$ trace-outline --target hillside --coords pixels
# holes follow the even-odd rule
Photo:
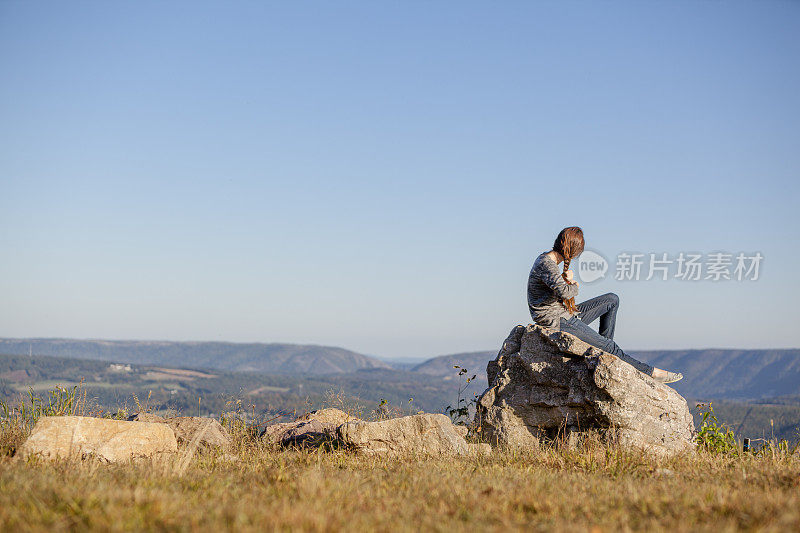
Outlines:
[[[486,384],[486,367],[488,362],[497,356],[497,351],[480,351],[438,356],[427,360],[413,367],[411,371],[447,379],[453,379],[457,376],[457,372],[454,368],[455,365],[468,369],[471,375],[476,374],[478,377],[477,381],[484,385]]]
[[[482,391],[486,384],[486,363],[497,355],[494,351],[471,352],[438,356],[415,365],[395,365],[342,348],[312,345],[211,342],[119,341],[56,339],[0,339],[0,353],[19,355],[35,354],[57,357],[108,361],[141,365],[160,365],[179,368],[211,369],[218,371],[300,376],[343,376],[368,371],[354,378],[362,389],[379,375],[381,382],[403,380],[414,382],[414,375],[423,375],[446,382],[459,381],[455,364],[478,376],[468,389],[467,398]],[[787,403],[796,404],[800,391],[800,349],[764,350],[702,349],[704,350],[636,351],[631,354],[658,367],[682,372],[685,377],[673,387],[686,398],[742,401],[787,398]],[[385,371],[372,374],[371,370]]]
[[[438,356],[405,369],[341,348],[279,344],[252,344],[187,342],[44,340],[0,339],[0,351],[12,349],[21,355],[0,356],[0,398],[8,399],[28,389],[44,390],[58,384],[70,386],[83,380],[91,396],[104,405],[151,396],[151,403],[163,409],[220,413],[230,399],[241,398],[265,412],[284,412],[320,404],[331,394],[370,410],[383,398],[400,409],[440,412],[457,401],[458,391],[467,376],[459,376],[455,364],[478,376],[461,395],[469,401],[486,388],[486,363],[497,355],[492,351],[470,352]],[[710,350],[641,351],[633,354],[657,366],[683,372],[686,378],[673,387],[688,400],[714,400],[720,420],[731,425],[740,435],[755,436],[774,434],[783,438],[796,438],[800,417],[800,350]],[[109,362],[130,363],[132,370],[123,372],[112,370]],[[35,353],[46,350],[54,356],[26,356],[30,347]],[[698,409],[692,409],[698,422]]]
[[[0,353],[14,355],[39,355],[109,361],[134,364],[157,364],[169,366],[213,369],[238,372],[253,372],[273,374],[285,374],[324,375],[353,372],[361,369],[378,368],[391,368],[388,364],[375,358],[337,347],[271,343],[192,342],[83,340],[66,339],[0,339]]]
[[[119,364],[95,360],[44,356],[0,355],[0,401],[10,402],[31,390],[38,395],[57,386],[72,387],[80,383],[94,403],[106,408],[113,405],[127,405],[132,409],[137,398],[157,410],[172,410],[190,413],[218,414],[230,409],[229,403],[239,400],[261,414],[301,411],[339,401],[353,408],[373,409],[384,399],[396,408],[411,411],[421,409],[432,412],[441,412],[448,403],[453,403],[457,395],[457,383],[445,383],[438,377],[421,375],[399,370],[375,368],[323,376],[296,376],[250,372],[234,372],[149,365]]]
[[[790,442],[796,442],[800,440],[800,403],[794,404],[778,404],[770,401],[763,403],[723,401],[712,401],[713,411],[719,422],[726,424],[738,437],[748,437],[752,439],[784,439]],[[690,403],[690,410],[694,418],[695,426],[699,428],[702,422],[702,416],[700,408],[696,405]]]
[[[260,415],[287,413],[328,405],[334,405],[371,412],[384,398],[395,409],[410,413],[420,409],[431,412],[442,412],[447,405],[454,405],[463,380],[450,363],[477,368],[488,351],[435,358],[425,372],[375,368],[325,376],[296,376],[243,372],[212,371],[149,365],[119,365],[103,361],[41,356],[0,355],[0,401],[10,402],[31,390],[40,395],[56,386],[71,387],[81,382],[93,404],[104,407],[122,405],[134,411],[137,398],[156,411],[170,410],[186,413],[219,414],[231,409],[232,402],[240,400],[253,412]],[[755,438],[767,436],[796,440],[800,426],[800,397],[785,397],[747,402],[714,399],[714,408],[719,420],[731,426],[738,435]],[[469,399],[485,389],[484,375],[471,383],[462,397]],[[700,410],[691,403],[696,425],[700,424]],[[433,373],[438,364],[440,376]]]
[[[754,400],[784,396],[793,396],[800,395],[800,349],[774,349],[752,350],[718,349],[703,349],[699,350],[632,351],[630,354],[657,367],[683,373],[685,379],[674,384],[674,389],[687,398],[709,399]]]

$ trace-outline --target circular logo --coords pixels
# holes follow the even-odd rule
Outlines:
[[[591,250],[586,250],[580,255],[578,263],[578,276],[581,282],[590,283],[603,278],[608,270],[608,263],[604,257],[598,253]]]

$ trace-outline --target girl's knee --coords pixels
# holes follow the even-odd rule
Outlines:
[[[615,293],[608,293],[603,296],[612,304],[610,305],[618,306],[619,304],[619,298],[617,294]]]

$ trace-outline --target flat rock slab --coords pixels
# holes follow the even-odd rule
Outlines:
[[[475,446],[469,445],[447,416],[440,414],[420,414],[374,422],[356,421],[343,424],[336,429],[338,443],[350,449],[370,455],[466,455],[476,453],[485,453],[485,449]]]
[[[694,425],[686,400],[670,387],[637,370],[617,357],[591,346],[570,334],[534,325],[520,326],[515,327],[504,343],[496,359],[488,363],[487,370],[489,387],[478,400],[475,422],[486,442],[506,447],[522,447],[537,446],[542,438],[551,439],[560,435],[572,438],[588,431],[598,431],[610,441],[664,455],[676,454],[693,448]]]
[[[89,417],[71,416],[41,417],[35,425],[31,434],[18,451],[17,456],[24,458],[35,456],[51,459],[60,458],[94,458],[109,462],[120,462],[139,457],[151,457],[156,454],[177,452],[177,441],[173,430],[165,424],[141,422],[132,422]]]

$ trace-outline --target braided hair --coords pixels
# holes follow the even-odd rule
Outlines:
[[[572,259],[583,252],[585,242],[582,230],[579,226],[565,228],[561,230],[556,238],[553,246],[553,250],[559,253],[564,259],[564,265],[562,274],[562,278],[568,282],[567,273]],[[576,313],[578,309],[573,298],[562,300],[563,304],[570,313]]]

